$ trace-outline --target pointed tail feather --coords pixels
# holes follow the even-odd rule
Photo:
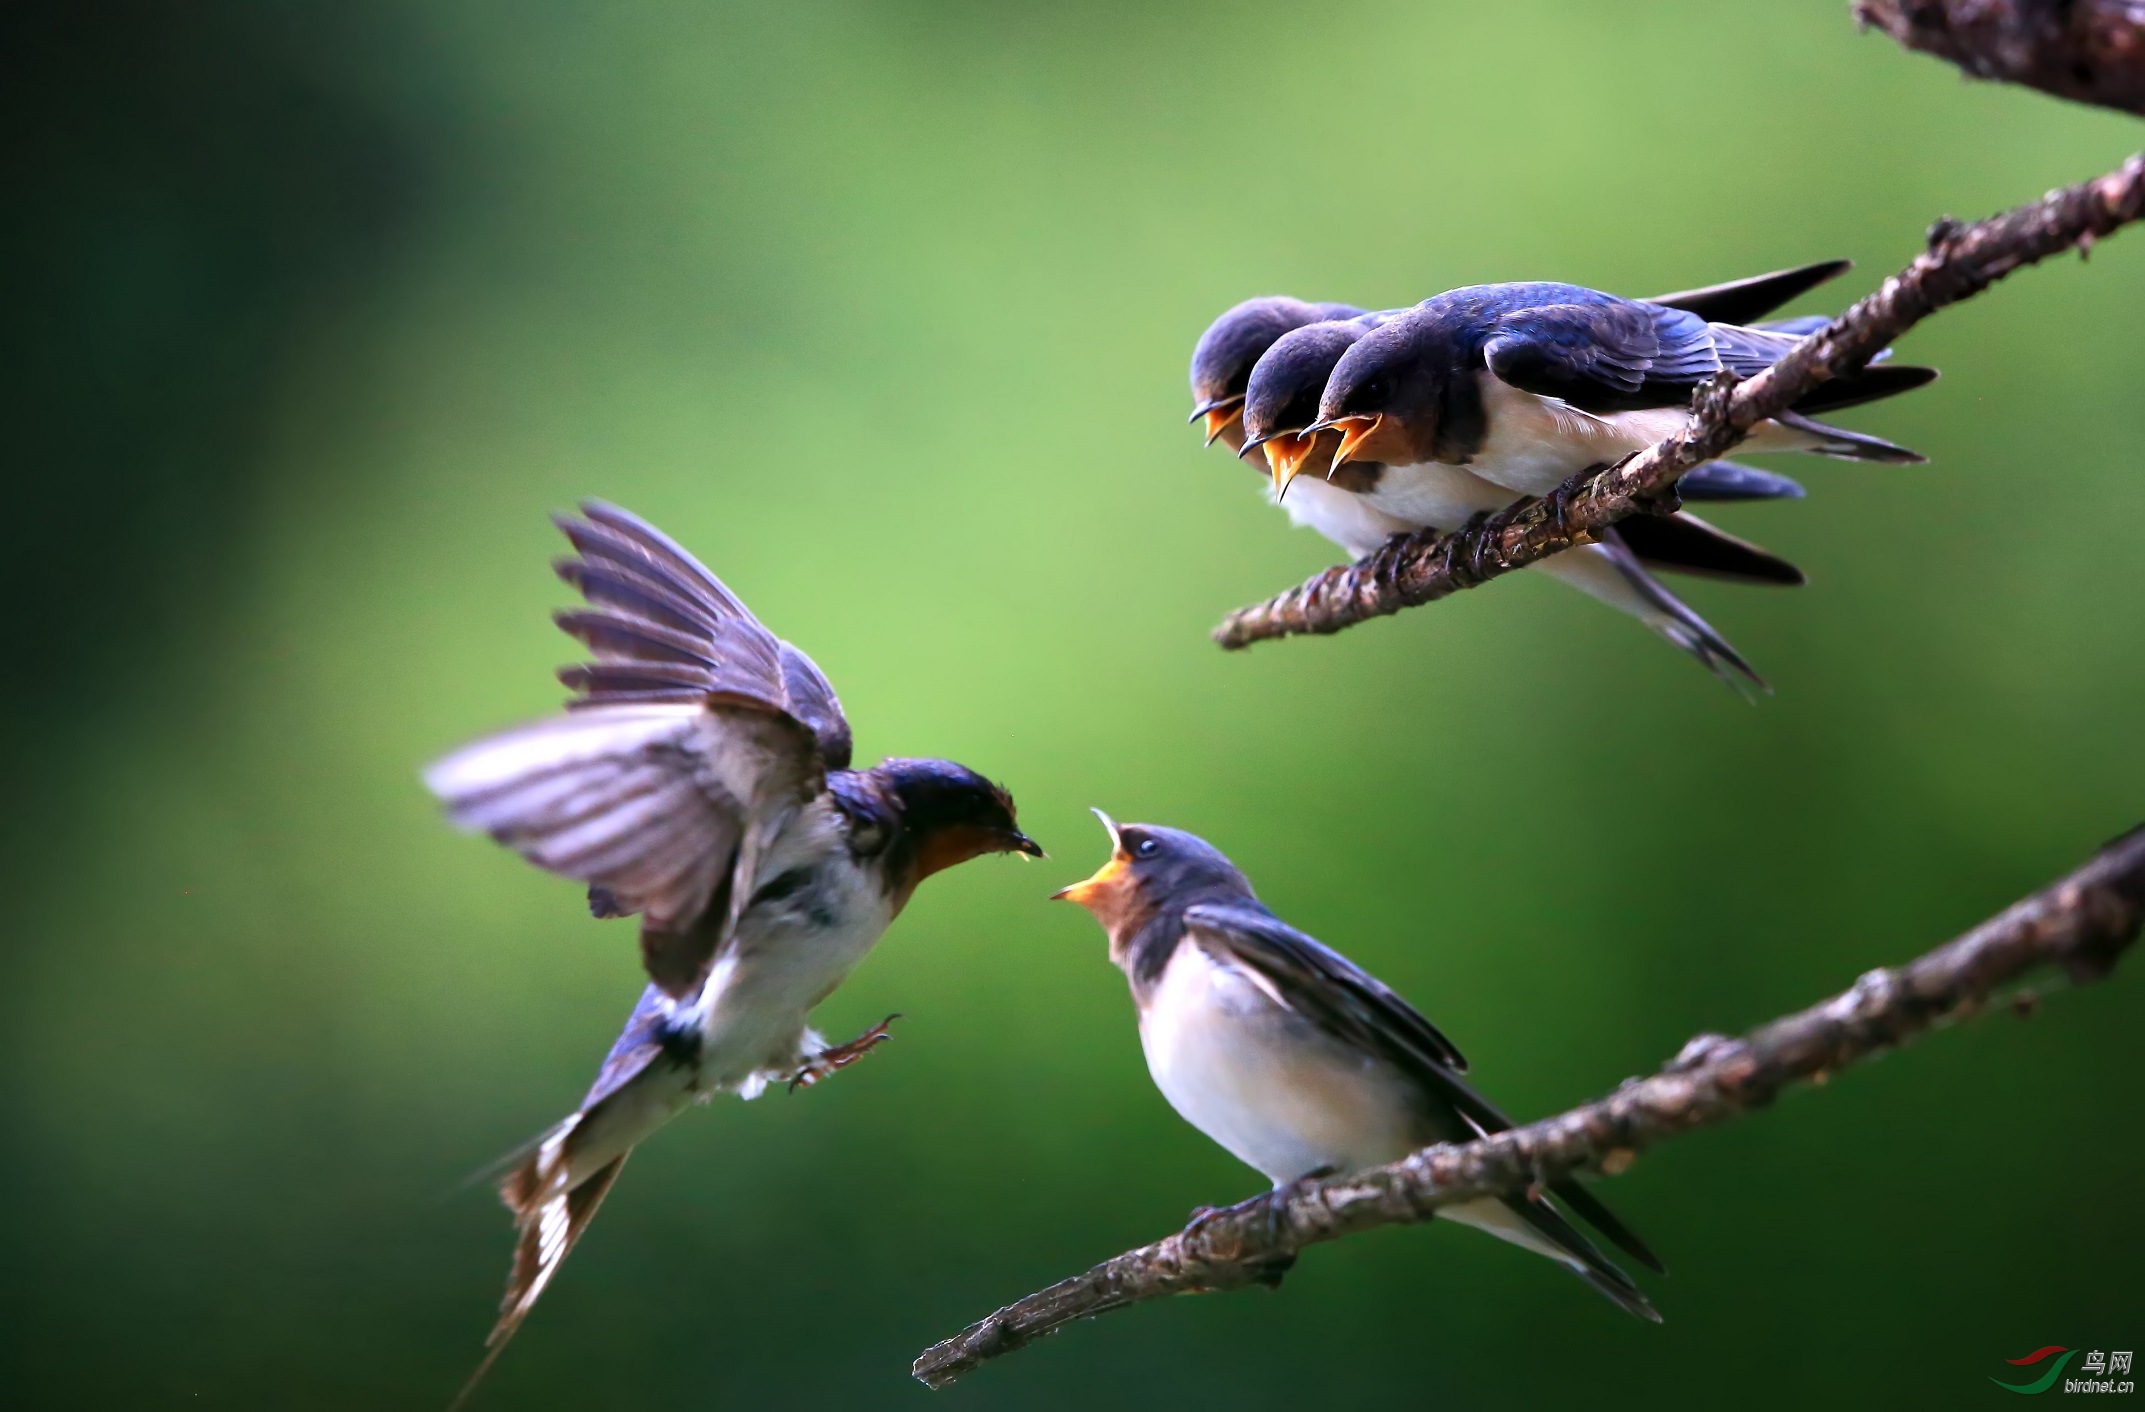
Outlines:
[[[1562,1252],[1557,1258],[1624,1311],[1657,1324],[1663,1319],[1633,1279],[1610,1260],[1548,1201],[1517,1195],[1505,1198],[1505,1207],[1530,1227],[1544,1241]]]
[[[1616,534],[1649,571],[1669,571],[1752,584],[1799,586],[1807,581],[1798,567],[1755,544],[1728,533],[1690,514],[1679,513],[1667,517],[1640,515],[1619,522]]]
[[[517,1242],[499,1318],[487,1339],[487,1352],[448,1408],[448,1412],[459,1412],[491,1369],[593,1217],[615,1181],[630,1151],[617,1155],[572,1189],[561,1189],[573,1119],[542,1141],[535,1153],[500,1181],[499,1192],[517,1222]]]
[[[1850,269],[1852,261],[1836,259],[1751,277],[1719,285],[1652,296],[1645,302],[1686,310],[1714,323],[1746,324],[1764,316],[1812,288]]]
[[[1611,1261],[1548,1200],[1515,1195],[1499,1198],[1486,1197],[1441,1208],[1439,1216],[1477,1229],[1552,1260],[1575,1273],[1627,1312],[1658,1324],[1662,1318],[1632,1278]]]
[[[1700,464],[1682,477],[1677,487],[1682,500],[1718,502],[1804,498],[1805,489],[1791,478],[1732,461],[1716,460]]]
[[[1643,567],[1613,529],[1594,547],[1594,561],[1614,570],[1614,588],[1598,582],[1607,576],[1595,569],[1592,582],[1573,582],[1590,594],[1634,616],[1671,643],[1694,657],[1719,679],[1748,700],[1772,690],[1726,639],[1660,584]],[[1544,563],[1555,564],[1576,557],[1569,551]]]
[[[1795,403],[1794,411],[1811,415],[1844,409],[1892,397],[1927,385],[1940,377],[1937,369],[1923,366],[1880,364],[1865,368],[1859,372],[1827,380]]]
[[[1645,1242],[1625,1225],[1608,1206],[1574,1178],[1551,1184],[1549,1190],[1559,1200],[1606,1238],[1649,1270],[1657,1274],[1666,1274],[1665,1266]]]
[[[1799,412],[1790,411],[1775,419],[1780,426],[1801,437],[1801,443],[1793,448],[1837,459],[1896,464],[1922,464],[1927,458],[1909,449],[1873,436],[1819,422]]]

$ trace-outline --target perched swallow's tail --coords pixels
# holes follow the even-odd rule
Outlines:
[[[487,1352],[448,1408],[448,1412],[459,1412],[495,1363],[597,1211],[631,1151],[620,1152],[570,1188],[565,1186],[572,1160],[571,1141],[584,1115],[575,1115],[547,1133],[525,1159],[502,1178],[497,1190],[517,1223],[517,1242],[499,1318],[487,1339]]]
[[[1804,498],[1805,490],[1799,483],[1787,477],[1728,460],[1717,460],[1702,463],[1683,476],[1676,488],[1684,501],[1739,501]]]
[[[1756,276],[1719,285],[1648,297],[1647,302],[1685,310],[1713,322],[1746,324],[1776,310],[1804,292],[1843,273],[1853,265],[1850,260],[1836,259]]]
[[[1794,404],[1795,412],[1811,415],[1835,411],[1889,398],[1927,385],[1939,378],[1938,370],[1924,366],[1886,364],[1873,365],[1855,373],[1830,379],[1818,386]]]
[[[1786,435],[1769,439],[1757,438],[1753,450],[1799,450],[1836,459],[1895,464],[1922,464],[1927,459],[1915,451],[1877,437],[1819,422],[1798,411],[1790,411],[1775,419]],[[1780,440],[1779,446],[1769,444],[1770,440]]]
[[[1648,570],[1676,572],[1743,583],[1798,586],[1807,580],[1796,566],[1757,545],[1729,534],[1687,512],[1670,516],[1636,515],[1619,523],[1615,532]]]
[[[1537,567],[1606,604],[1632,616],[1693,657],[1738,693],[1749,699],[1772,690],[1727,640],[1653,578],[1613,532],[1602,543],[1562,553],[1540,562]]]
[[[1485,1198],[1442,1209],[1440,1215],[1481,1230],[1553,1260],[1577,1274],[1614,1303],[1635,1316],[1657,1323],[1663,1320],[1644,1293],[1625,1271],[1611,1261],[1547,1199],[1530,1200],[1522,1194],[1500,1198]]]
[[[1631,1277],[1602,1253],[1548,1201],[1517,1195],[1506,1198],[1503,1205],[1557,1252],[1554,1257],[1585,1279],[1589,1284],[1628,1313],[1658,1324],[1663,1318]]]

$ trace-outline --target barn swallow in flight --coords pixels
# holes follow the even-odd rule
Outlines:
[[[1329,375],[1311,431],[1338,430],[1333,466],[1361,460],[1402,467],[1431,463],[1464,468],[1519,494],[1543,495],[1574,474],[1652,445],[1686,426],[1692,393],[1721,370],[1751,377],[1785,355],[1816,321],[1801,319],[1773,329],[1721,321],[1709,314],[1553,282],[1473,286],[1440,294],[1368,330],[1343,353]],[[1753,428],[1751,451],[1803,451],[1847,460],[1910,463],[1924,458],[1889,441],[1817,422],[1812,416],[1896,395],[1933,381],[1936,370],[1879,363],[1821,384],[1790,410]]]
[[[1382,1165],[1437,1142],[1466,1142],[1513,1126],[1463,1079],[1467,1064],[1455,1045],[1396,994],[1341,955],[1282,921],[1258,901],[1246,877],[1212,846],[1190,833],[1149,824],[1116,825],[1098,811],[1113,845],[1109,860],[1091,877],[1056,894],[1091,911],[1107,933],[1110,958],[1129,979],[1145,1058],[1157,1087],[1181,1116],[1280,1188],[1302,1180]],[[1484,1198],[1441,1208],[1439,1214],[1564,1264],[1626,1311],[1658,1323],[1660,1317],[1639,1287],[1568,1220],[1568,1209],[1650,1270],[1663,1269],[1655,1256],[1599,1199],[1573,1179],[1534,1194]]]
[[[532,1308],[606,1195],[632,1148],[686,1107],[722,1091],[752,1099],[770,1082],[811,1083],[858,1058],[886,1036],[884,1023],[849,1044],[829,1045],[806,1019],[873,945],[928,875],[987,853],[1042,854],[1019,827],[1007,792],[959,763],[891,758],[867,770],[851,769],[851,731],[829,682],[805,653],[774,636],[696,559],[653,527],[617,507],[591,502],[557,523],[579,555],[555,566],[590,606],[554,614],[559,627],[589,647],[596,660],[558,673],[577,694],[562,715],[482,740],[430,766],[424,779],[458,827],[487,833],[541,868],[586,883],[596,917],[640,916],[640,956],[651,981],[576,1112],[539,1137],[499,1184],[520,1232],[501,1313],[470,1391]]]

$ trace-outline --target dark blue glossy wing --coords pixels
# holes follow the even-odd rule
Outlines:
[[[1490,371],[1501,380],[1524,391],[1561,399],[1586,411],[1601,413],[1680,405],[1723,365],[1710,326],[1696,315],[1656,305],[1596,295],[1592,301],[1541,305],[1502,313],[1491,326],[1482,350]]]
[[[1345,957],[1285,923],[1255,903],[1201,903],[1184,910],[1184,926],[1195,941],[1217,947],[1266,978],[1290,1008],[1359,1050],[1387,1057],[1411,1073],[1436,1076],[1437,1088],[1467,1067],[1459,1049],[1401,997]]]

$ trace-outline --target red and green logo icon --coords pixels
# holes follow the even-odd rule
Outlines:
[[[2061,1375],[2065,1367],[2076,1354],[2077,1350],[2049,1344],[2021,1358],[2005,1360],[2014,1366],[2031,1367],[2053,1358],[2054,1360],[2038,1378],[2026,1383],[2008,1383],[1992,1377],[1997,1386],[2022,1394],[2038,1394],[2048,1391]]]

